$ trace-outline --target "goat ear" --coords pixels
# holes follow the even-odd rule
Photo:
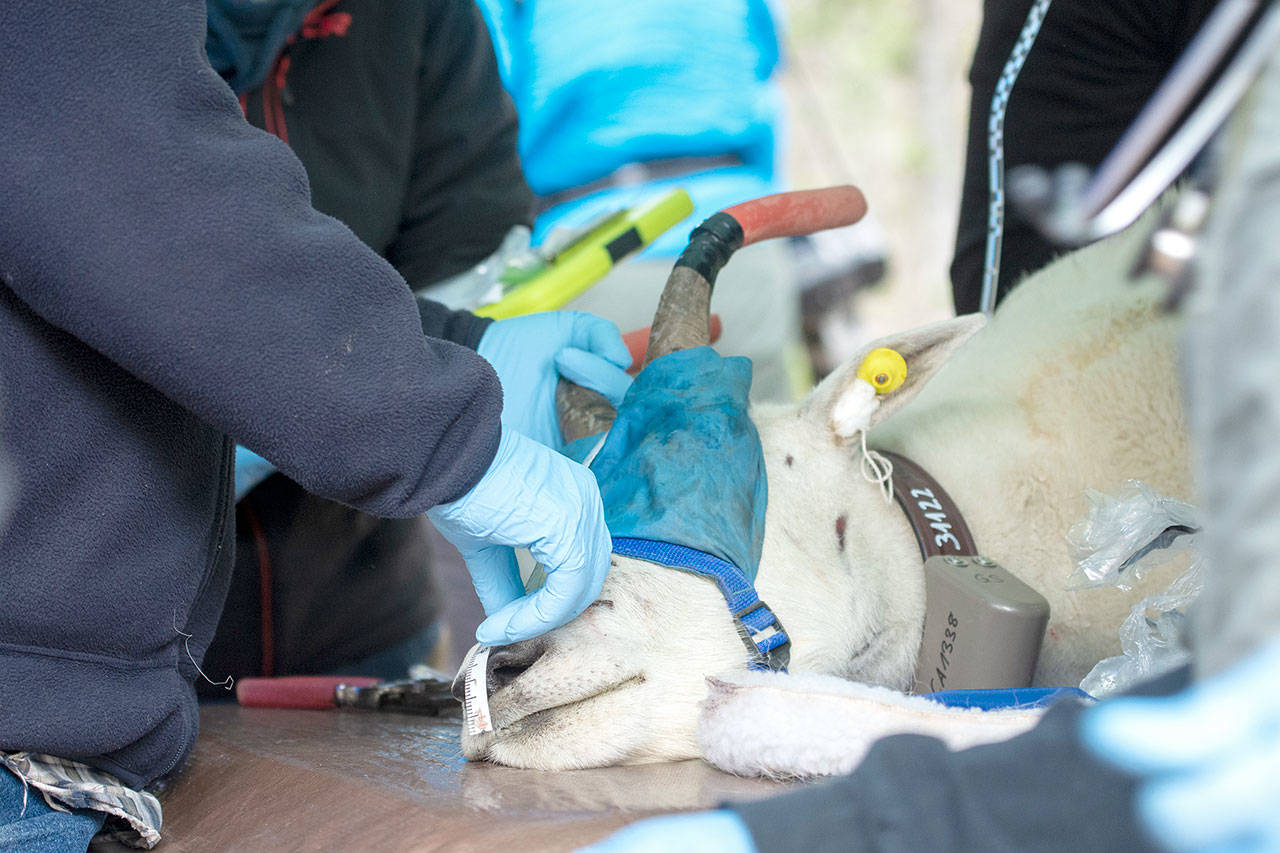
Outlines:
[[[821,417],[839,438],[853,439],[853,433],[844,422],[843,412],[863,407],[862,401],[855,398],[870,398],[870,386],[857,379],[857,372],[863,361],[872,350],[883,347],[893,349],[903,356],[907,365],[907,374],[903,384],[893,391],[878,398],[879,404],[871,414],[868,428],[873,427],[910,402],[958,348],[987,323],[982,314],[970,314],[874,341],[821,382],[805,403],[806,410],[812,417]]]

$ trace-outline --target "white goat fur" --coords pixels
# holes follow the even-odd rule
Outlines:
[[[997,560],[1047,597],[1053,612],[1034,681],[1043,685],[1075,685],[1103,657],[1118,653],[1117,628],[1136,599],[1165,585],[1179,567],[1172,564],[1152,573],[1131,594],[1112,589],[1068,593],[1064,584],[1073,566],[1063,534],[1086,511],[1085,489],[1113,491],[1127,478],[1141,479],[1159,491],[1186,499],[1190,495],[1189,455],[1175,364],[1178,322],[1156,307],[1161,289],[1151,280],[1134,285],[1125,276],[1145,229],[1135,229],[1060,260],[1016,289],[992,320],[940,367],[933,363],[976,329],[975,318],[963,318],[871,344],[898,348],[909,360],[909,383],[887,398],[872,422],[870,446],[897,451],[918,462],[938,480],[961,508],[982,553]],[[598,601],[576,620],[533,642],[546,650],[530,668],[489,700],[497,733],[463,738],[465,755],[516,766],[560,769],[696,757],[695,725],[707,675],[745,668],[746,655],[719,591],[704,578],[618,557]],[[792,672],[814,671],[899,689],[909,688],[922,632],[924,593],[920,553],[903,514],[860,475],[856,440],[838,439],[829,417],[862,360],[860,354],[821,384],[804,404],[754,409],[770,479],[765,539],[757,587],[792,636]],[[834,524],[847,518],[842,549]],[[942,344],[921,352],[920,341]]]

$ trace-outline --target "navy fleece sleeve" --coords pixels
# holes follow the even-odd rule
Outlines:
[[[74,0],[30,6],[7,16],[0,39],[0,277],[30,308],[266,458],[309,490],[379,515],[408,516],[465,493],[490,463],[498,438],[501,391],[488,363],[463,346],[423,337],[420,316],[405,281],[340,223],[311,209],[305,171],[284,144],[245,123],[234,97],[204,59],[204,1]]]

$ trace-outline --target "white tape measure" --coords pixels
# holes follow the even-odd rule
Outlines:
[[[487,694],[487,666],[490,650],[488,646],[476,645],[469,654],[464,677],[464,699],[463,706],[465,723],[469,735],[474,736],[493,731]]]

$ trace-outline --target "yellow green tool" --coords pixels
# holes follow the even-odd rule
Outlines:
[[[615,264],[649,244],[656,238],[693,212],[693,203],[685,190],[676,188],[643,205],[614,213],[592,226],[563,249],[534,269],[503,277],[504,295],[498,300],[482,306],[474,311],[479,316],[501,319],[559,308],[583,292],[608,273]]]

